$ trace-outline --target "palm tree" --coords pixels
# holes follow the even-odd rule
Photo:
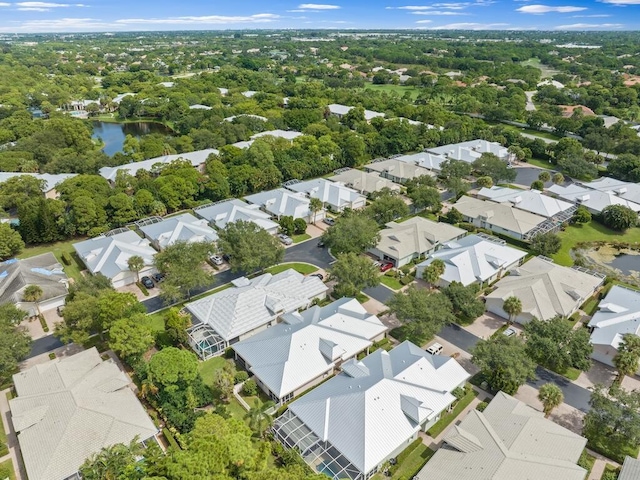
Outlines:
[[[39,317],[40,315],[39,305],[38,303],[41,298],[43,294],[43,291],[41,287],[37,285],[28,285],[25,289],[23,293],[23,300],[26,302],[35,303],[37,311]]]
[[[538,180],[543,181],[541,182],[545,183],[551,180],[551,174],[547,171],[545,170],[539,173]]]
[[[522,303],[520,299],[514,296],[511,296],[506,299],[503,304],[503,309],[509,316],[509,323],[513,323],[513,322],[522,311]]]
[[[255,399],[253,407],[251,407],[246,416],[249,420],[249,426],[258,436],[262,436],[272,423],[273,418],[266,412],[276,405],[273,401],[262,402],[258,399]]]
[[[318,198],[314,198],[316,197],[310,199],[309,209],[313,214],[313,221],[314,225],[316,223],[316,219],[317,213],[318,212],[323,209],[323,202]]]
[[[553,174],[552,179],[553,183],[558,185],[564,183],[565,180],[563,175],[559,172],[557,172]]]
[[[129,270],[136,273],[137,280],[138,284],[140,282],[139,273],[144,267],[144,260],[141,256],[135,255],[129,258],[127,262]]]
[[[445,271],[445,265],[443,261],[439,259],[435,259],[427,266],[423,272],[422,278],[432,287],[436,284],[441,276]]]
[[[561,389],[556,384],[548,383],[541,386],[539,390],[538,398],[543,405],[543,410],[545,414],[545,417],[548,417],[554,409],[564,402],[564,397]]]

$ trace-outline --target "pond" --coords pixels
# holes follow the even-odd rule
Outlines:
[[[623,254],[616,255],[612,261],[608,263],[608,266],[621,271],[624,275],[628,275],[632,276],[635,273],[640,272],[640,255],[625,253],[621,253]]]
[[[111,157],[118,152],[122,152],[124,142],[127,134],[138,138],[144,135],[153,133],[172,134],[171,130],[159,123],[151,122],[119,123],[112,123],[97,121],[92,121],[92,127],[93,129],[92,138],[101,138],[104,143],[103,152]]]

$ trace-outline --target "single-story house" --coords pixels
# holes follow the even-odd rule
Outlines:
[[[142,443],[153,442],[158,431],[130,386],[132,380],[111,360],[104,361],[94,347],[71,356],[37,365],[12,376],[17,396],[9,401],[10,417],[16,432],[27,475],[30,480],[57,480],[80,479],[78,471],[85,460],[105,448],[121,443],[128,444],[136,438]]]
[[[353,106],[347,106],[339,104],[330,104],[327,108],[332,116],[339,118],[341,118],[354,108]],[[365,109],[364,112],[364,119],[368,122],[375,118],[381,117],[381,118],[385,117],[385,113],[377,112]]]
[[[37,315],[38,310],[44,312],[65,304],[65,299],[68,292],[68,278],[64,271],[62,266],[51,251],[43,254],[25,259],[12,259],[0,263],[0,304],[10,303],[27,312],[29,316]],[[43,293],[38,302],[37,309],[35,303],[25,301],[24,296],[25,288],[31,285],[36,285],[40,287]]]
[[[257,383],[273,401],[279,404],[285,403],[319,383],[337,371],[342,363],[369,349],[373,342],[383,339],[387,329],[377,317],[368,313],[355,298],[342,298],[324,307],[314,306],[302,312],[296,311],[282,315],[280,323],[232,346],[238,364],[254,375]]]
[[[595,112],[587,106],[581,105],[557,105],[562,111],[562,116],[565,118],[569,118],[573,116],[576,111],[580,111],[583,117],[587,117],[592,116],[596,116]]]
[[[617,480],[636,480],[640,478],[640,460],[633,458],[629,456],[626,456],[619,475]]]
[[[545,79],[537,84],[537,87],[550,86],[552,86],[558,89],[562,89],[565,88],[564,84],[558,81],[549,79]]]
[[[445,243],[457,240],[465,236],[468,233],[464,230],[449,224],[436,222],[420,217],[413,217],[402,223],[390,222],[386,224],[386,228],[380,231],[380,240],[376,246],[368,251],[381,260],[391,262],[398,268],[403,266],[418,258],[423,257],[435,251]]]
[[[414,163],[405,162],[394,158],[368,164],[363,167],[366,172],[376,172],[382,177],[397,183],[403,184],[410,180],[423,176],[434,176],[433,172]]]
[[[177,242],[217,242],[218,238],[218,234],[209,226],[207,220],[197,218],[193,215],[189,213],[184,213],[179,215],[162,219],[156,217],[143,221],[136,222],[144,235],[152,244],[156,249],[161,250]]]
[[[497,233],[505,234],[518,239],[527,239],[535,232],[543,228],[543,224],[548,220],[545,217],[521,210],[515,208],[511,205],[486,201],[464,195],[453,205],[462,215],[465,222],[468,222],[479,228],[487,229]]]
[[[201,206],[195,208],[194,213],[201,218],[207,220],[210,224],[218,229],[224,229],[227,224],[240,220],[252,222],[256,224],[267,231],[272,234],[276,234],[279,228],[279,224],[271,220],[271,216],[267,213],[261,211],[259,205],[251,205],[241,200],[235,199],[228,200]]]
[[[544,417],[543,413],[500,391],[482,412],[472,408],[458,425],[453,425],[445,435],[444,442],[415,478],[419,480],[510,480],[519,478],[553,480],[584,480],[587,473],[585,469],[576,465],[586,445],[586,439]]]
[[[541,320],[548,320],[557,316],[570,317],[603,284],[604,276],[582,268],[567,267],[555,264],[552,260],[541,257],[535,257],[521,266],[512,270],[509,276],[505,276],[497,282],[495,290],[486,296],[486,310],[508,320],[509,316],[502,308],[505,300],[513,296],[519,298],[522,304],[522,311],[514,320],[521,324],[526,324],[534,318]]]
[[[213,108],[211,107],[206,105],[200,104],[189,105],[189,109],[194,110],[210,110]]]
[[[167,155],[141,161],[113,167],[103,167],[99,170],[99,174],[110,182],[115,182],[118,172],[122,171],[134,177],[139,170],[143,170],[152,172],[161,170],[165,166],[177,160],[182,160],[190,162],[192,166],[202,172],[204,171],[204,166],[207,159],[210,155],[219,155],[218,149],[206,149],[198,151]]]
[[[430,254],[425,261],[417,266],[417,277],[421,278],[425,269],[437,258],[445,263],[445,270],[440,279],[439,285],[445,287],[453,282],[459,282],[466,286],[477,283],[482,286],[493,282],[501,277],[504,273],[521,264],[526,256],[526,252],[509,246],[505,241],[494,237],[479,234],[471,235],[446,243],[438,250]]]
[[[243,149],[248,148],[252,145],[255,140],[262,137],[266,137],[283,138],[287,140],[292,141],[296,138],[303,135],[302,133],[295,131],[276,130],[267,131],[258,133],[251,136],[250,140],[237,142],[231,145],[237,148]]]
[[[310,198],[318,198],[323,202],[324,207],[336,212],[340,212],[348,208],[354,210],[366,207],[366,198],[355,190],[347,187],[339,183],[332,182],[323,178],[311,180],[296,183],[286,183],[286,188],[295,192],[301,192],[305,194]]]
[[[640,335],[640,291],[618,285],[614,285],[598,306],[598,310],[592,317],[588,325],[591,332],[591,342],[593,346],[592,358],[614,368],[613,358],[618,354],[618,348],[625,334]]]
[[[496,142],[491,142],[480,139],[429,148],[426,150],[432,153],[443,156],[449,159],[459,160],[471,163],[481,156],[482,153],[491,153],[506,161],[509,157],[508,149]]]
[[[149,275],[155,271],[154,262],[155,251],[150,245],[149,240],[141,238],[138,234],[131,230],[126,231],[112,235],[106,234],[73,244],[76,253],[92,274],[101,274],[110,279],[114,288],[122,287],[136,282],[137,278],[136,272],[129,271],[128,259],[133,256],[140,256],[144,261],[144,268],[139,272],[139,276]]]
[[[311,223],[324,219],[324,211],[311,212],[310,207],[310,200],[304,193],[298,192],[292,192],[284,188],[280,188],[269,191],[261,192],[244,197],[247,202],[257,205],[263,210],[273,216],[279,219],[283,216],[290,216],[295,219],[300,218],[304,219],[307,223]]]
[[[341,183],[348,187],[358,191],[362,194],[367,196],[380,191],[386,188],[394,192],[399,192],[401,189],[399,185],[390,180],[381,177],[378,172],[370,172],[349,168],[327,179],[331,181]]]
[[[251,279],[241,277],[232,281],[233,288],[226,289],[186,304],[185,308],[193,317],[195,325],[188,330],[190,344],[199,356],[204,359],[223,354],[227,347],[252,336],[276,324],[281,316],[310,306],[314,299],[324,299],[328,288],[317,276],[304,276],[291,268],[275,275],[267,273]]]
[[[342,372],[291,403],[283,415],[276,419],[272,429],[275,439],[287,448],[295,448],[314,471],[335,479],[367,480],[389,460],[395,458],[415,439],[434,424],[455,399],[451,392],[465,383],[470,375],[452,358],[430,354],[408,341],[387,352],[381,348],[360,361],[352,359],[342,364]]]
[[[229,122],[233,122],[236,118],[240,118],[244,117],[251,118],[263,121],[263,122],[267,122],[268,120],[266,117],[258,115],[248,114],[238,114],[240,115],[236,115],[224,118],[223,120]]]
[[[478,198],[504,204],[511,205],[517,209],[525,211],[562,222],[569,221],[577,207],[574,204],[551,197],[535,189],[527,190],[522,190],[506,187],[494,186],[490,188],[481,188],[477,194]]]
[[[600,182],[590,182],[592,183],[582,185],[575,183],[565,186],[557,185],[553,185],[548,189],[549,193],[562,199],[586,207],[593,215],[598,215],[607,207],[613,205],[622,205],[628,207],[636,212],[640,212],[640,203],[627,199],[620,195],[628,194],[624,187],[616,189],[604,190],[594,189],[589,186]],[[634,199],[640,201],[640,197],[634,196]]]
[[[244,96],[248,98],[252,98],[254,96],[259,92],[255,91],[249,90],[241,93]]]
[[[583,186],[587,188],[603,192],[612,193],[623,199],[636,204],[640,204],[640,185],[636,183],[626,182],[608,177],[601,177],[600,179],[586,183],[582,183]]]
[[[59,197],[56,187],[65,180],[75,177],[78,174],[70,174],[66,173],[62,174],[48,174],[17,172],[0,172],[0,184],[14,177],[27,176],[33,177],[43,182],[43,193],[46,198],[55,199]]]
[[[438,172],[441,170],[442,163],[447,160],[445,157],[427,152],[421,152],[419,153],[411,154],[394,157],[395,160],[419,166],[428,170]]]

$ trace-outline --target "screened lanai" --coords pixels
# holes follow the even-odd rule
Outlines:
[[[226,347],[226,343],[223,338],[219,335],[207,324],[200,323],[187,329],[187,332],[190,346],[202,360],[206,360],[212,357],[222,355]]]

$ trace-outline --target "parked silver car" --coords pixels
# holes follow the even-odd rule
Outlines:
[[[280,241],[282,243],[285,245],[291,245],[293,244],[293,240],[288,235],[282,234],[278,234],[277,237]]]

